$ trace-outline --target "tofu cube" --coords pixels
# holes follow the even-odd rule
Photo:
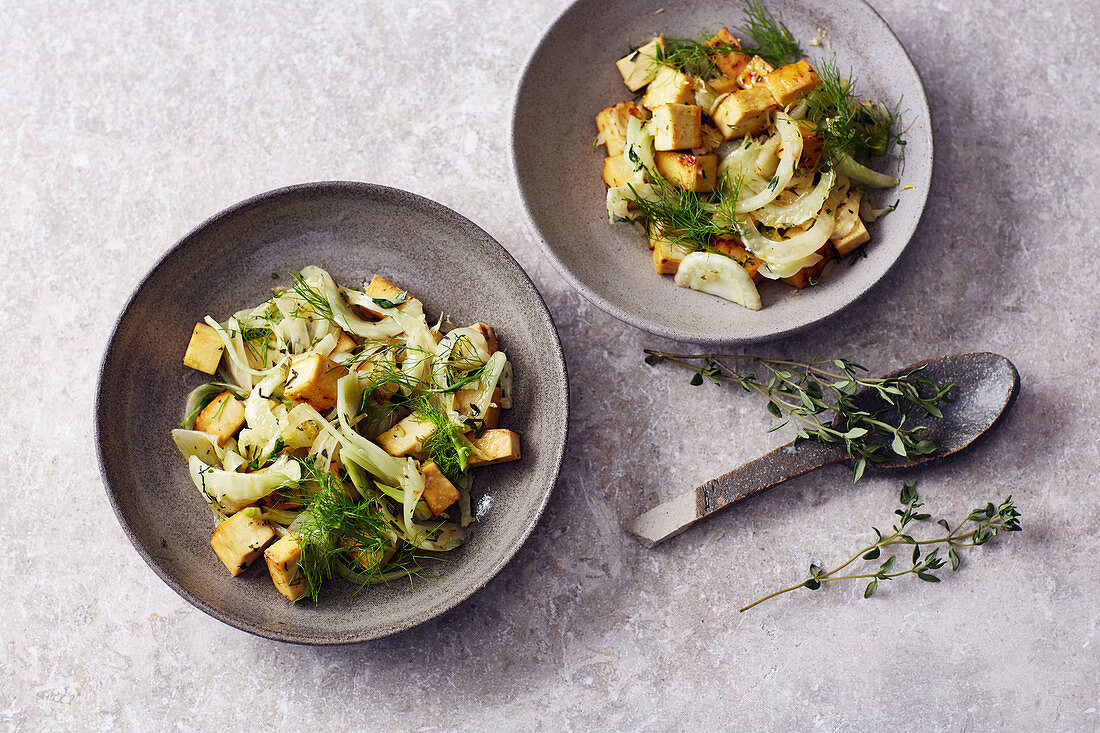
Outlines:
[[[470,440],[476,450],[469,458],[469,466],[486,465],[520,459],[520,446],[518,434],[508,429],[486,430],[481,437]]]
[[[228,391],[223,391],[210,402],[199,414],[196,418],[194,426],[195,430],[217,436],[219,445],[223,445],[229,441],[246,422],[244,403],[236,398]]]
[[[740,41],[731,34],[727,28],[723,27],[706,42],[705,46],[726,50],[726,52],[713,57],[714,63],[725,76],[731,79],[736,79],[741,73],[750,60],[749,56],[736,50],[729,50],[730,48],[741,49]]]
[[[502,391],[499,387],[494,390],[490,406],[483,415],[477,414],[479,409],[474,403],[479,392],[478,388],[462,389],[456,392],[454,406],[456,412],[470,417],[476,420],[481,420],[484,428],[491,429],[497,427],[501,411]]]
[[[354,542],[344,544],[349,556],[366,573],[376,573],[380,571],[394,554],[396,550],[388,543],[372,543],[368,549]]]
[[[738,75],[737,79],[742,88],[747,89],[756,85],[763,81],[766,76],[775,69],[769,63],[759,56],[754,56],[744,67]]]
[[[262,519],[249,517],[246,509],[238,512],[218,525],[211,538],[211,544],[216,554],[233,576],[239,575],[263,552],[265,548],[276,536],[272,526]]]
[[[623,154],[626,138],[628,121],[630,117],[636,117],[644,121],[649,117],[648,111],[641,109],[632,101],[625,101],[604,109],[596,115],[596,126],[603,138],[608,156],[617,156]]]
[[[713,91],[718,95],[735,92],[742,88],[737,79],[733,78],[718,77],[707,81],[707,83]]]
[[[340,329],[336,345],[332,353],[347,353],[353,351],[358,345],[356,341],[347,333]]]
[[[764,77],[763,82],[779,105],[786,108],[802,99],[817,86],[818,77],[805,59],[784,66],[769,73]]]
[[[372,396],[379,402],[387,402],[397,391],[399,387],[397,380],[390,381],[390,377],[396,374],[397,370],[395,354],[391,348],[364,354],[358,358],[354,368],[357,375],[361,380],[366,380],[373,385]]]
[[[694,82],[692,78],[669,66],[661,66],[658,70],[654,79],[647,89],[641,102],[642,106],[650,110],[665,104],[688,104],[694,102]]]
[[[422,496],[434,518],[440,515],[460,498],[460,493],[434,463],[425,463],[421,469],[425,479],[425,488]]]
[[[858,213],[863,193],[856,191],[849,193],[847,199],[838,208],[835,228],[830,240],[840,256],[846,256],[857,248],[870,240],[870,236]]]
[[[298,566],[302,553],[302,545],[301,538],[292,531],[264,550],[265,560],[271,577],[277,589],[290,601],[295,601],[307,593],[309,589],[308,582],[304,576],[299,572]]]
[[[604,158],[603,165],[602,181],[609,187],[616,187],[636,180],[635,174],[630,164],[626,160],[622,154]]]
[[[818,278],[827,265],[835,258],[835,248],[828,242],[816,252],[823,258],[814,265],[803,268],[792,276],[781,279],[786,283],[798,289],[802,289],[810,285],[816,284]]]
[[[656,151],[688,150],[700,147],[702,143],[702,110],[698,105],[676,104],[659,105],[653,112],[653,118],[649,126],[654,130],[654,143]]]
[[[627,87],[633,92],[637,91],[653,80],[658,65],[657,58],[659,48],[663,49],[665,45],[663,37],[658,37],[617,61],[616,65]]]
[[[745,249],[737,238],[717,237],[711,244],[712,248],[732,258],[748,272],[755,282],[759,282],[763,278],[759,271],[761,261]]]
[[[755,87],[735,92],[724,98],[714,113],[714,121],[726,139],[734,139],[757,134],[765,128],[768,122],[770,112],[779,106],[765,87]]]
[[[337,402],[337,384],[340,378],[348,374],[346,368],[319,354],[314,353],[292,357],[290,374],[283,396],[294,401],[307,403],[319,411],[331,409]]]
[[[405,309],[408,303],[416,300],[409,292],[395,285],[375,273],[364,292],[371,299],[377,298],[394,302],[399,310]],[[368,315],[377,318],[383,317],[384,313],[368,303],[358,307]]]
[[[688,253],[685,249],[663,238],[652,240],[653,247],[651,255],[654,268],[658,275],[676,274],[680,264]]]
[[[823,137],[817,133],[817,128],[811,121],[801,120],[796,123],[802,137],[803,145],[799,161],[799,167],[810,169],[816,167],[820,159],[823,148]]]
[[[205,323],[197,323],[194,328],[183,359],[184,365],[210,375],[215,374],[219,365],[224,348],[223,344],[216,330]]]
[[[391,455],[396,456],[416,455],[423,452],[423,442],[435,432],[436,426],[429,418],[418,413],[413,413],[400,421],[388,430],[380,434],[375,440],[379,445]]]
[[[655,159],[657,171],[665,178],[681,189],[697,192],[710,192],[714,190],[717,179],[717,170],[718,158],[716,154],[699,155],[675,152],[656,152]]]

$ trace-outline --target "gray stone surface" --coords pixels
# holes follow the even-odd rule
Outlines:
[[[199,729],[307,726],[325,729],[687,730],[701,727],[854,730],[894,725],[931,730],[1096,730],[1100,725],[1098,418],[1100,275],[1096,254],[1100,150],[1095,130],[1100,13],[1096,3],[881,1],[877,6],[908,48],[927,84],[936,134],[936,172],[926,217],[901,264],[867,299],[821,327],[759,349],[769,355],[842,354],[882,370],[941,353],[992,349],[1014,360],[1024,389],[1002,430],[964,456],[913,475],[872,475],[853,488],[844,468],[825,469],[762,495],[651,552],[628,539],[618,525],[635,512],[781,444],[759,402],[732,390],[688,386],[685,373],[640,364],[643,346],[670,346],[612,320],[570,291],[537,252],[511,185],[507,141],[512,87],[526,54],[564,3],[406,3],[318,3],[297,9],[239,3],[8,3],[0,7],[0,192],[0,299],[7,317],[0,375],[7,479],[0,485],[5,551],[0,554],[0,725],[13,729]],[[312,649],[254,639],[201,614],[156,580],[116,526],[96,468],[90,425],[96,370],[114,318],[132,287],[171,244],[202,219],[239,199],[286,183],[333,178],[367,180],[409,189],[458,209],[503,242],[539,284],[557,321],[571,369],[574,422],[562,477],[541,524],[508,568],[463,606],[415,630],[359,647]],[[900,479],[919,480],[927,505],[952,516],[1012,492],[1022,508],[1025,532],[969,554],[961,571],[939,584],[897,583],[865,602],[852,586],[792,594],[738,615],[739,605],[799,577],[810,558],[829,563],[890,518]]]

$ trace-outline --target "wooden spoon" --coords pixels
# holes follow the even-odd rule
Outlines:
[[[870,464],[876,468],[909,468],[954,454],[964,449],[992,427],[1013,403],[1019,391],[1019,375],[1013,364],[1003,356],[990,353],[973,353],[948,356],[914,364],[890,376],[896,376],[924,366],[922,374],[938,384],[954,383],[955,387],[949,395],[954,401],[941,406],[943,418],[924,417],[919,422],[928,428],[922,435],[941,446],[934,454],[905,459],[891,453],[884,463]],[[827,464],[851,461],[842,443],[825,443],[804,440],[781,447],[757,459],[674,498],[635,518],[628,528],[642,544],[652,547],[682,532],[701,519],[759,492]],[[872,410],[885,407],[873,389],[864,389],[853,398],[862,408]]]

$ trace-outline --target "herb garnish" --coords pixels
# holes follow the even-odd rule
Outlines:
[[[654,171],[647,168],[647,174],[651,181],[652,197],[640,196],[633,183],[629,185],[631,194],[625,197],[628,203],[637,208],[648,225],[671,243],[687,252],[709,250],[713,238],[738,236],[741,232],[740,224],[735,219],[736,206],[740,193],[742,177],[734,178],[727,173],[721,177],[714,193],[709,196],[688,191],[675,186]]]
[[[795,62],[804,55],[798,42],[782,20],[781,15],[773,15],[760,0],[748,0],[744,13],[743,24],[737,29],[741,34],[751,37],[756,44],[744,47],[743,53],[750,55],[757,55],[776,67]]]
[[[895,145],[904,147],[903,130],[898,130],[901,100],[891,110],[884,105],[858,101],[853,92],[856,81],[851,71],[847,77],[841,74],[834,60],[822,59],[817,66],[818,85],[807,97],[807,116],[814,124],[823,144],[820,165],[834,167],[844,155],[886,155]]]
[[[827,572],[814,563],[809,566],[809,578],[797,584],[772,593],[740,609],[743,612],[771,598],[802,588],[817,590],[823,583],[841,580],[870,579],[863,592],[863,598],[869,598],[877,591],[880,581],[886,581],[907,575],[913,575],[927,582],[939,582],[940,578],[932,572],[949,563],[953,572],[962,564],[957,548],[981,546],[1001,532],[1020,531],[1019,513],[1010,495],[999,506],[989,503],[970,512],[953,531],[945,518],[935,521],[947,534],[929,539],[915,539],[906,528],[912,523],[931,519],[930,513],[919,511],[922,506],[914,485],[904,484],[900,494],[902,509],[894,510],[899,520],[886,535],[872,526],[877,540],[854,553],[849,560]],[[901,570],[894,570],[899,555],[892,555],[871,572],[837,575],[840,571],[860,559],[867,561],[878,560],[884,549],[888,552],[900,546],[912,546],[911,567]],[[947,560],[939,557],[939,546],[922,556],[922,549],[932,545],[947,546]]]
[[[815,360],[800,362],[730,354],[672,354],[646,349],[645,362],[652,366],[666,360],[696,371],[690,381],[692,385],[700,385],[705,378],[715,384],[726,381],[738,384],[747,392],[754,391],[768,398],[767,411],[782,421],[772,427],[769,433],[790,423],[795,426],[797,439],[815,439],[823,443],[843,442],[847,453],[854,461],[854,482],[859,482],[868,464],[886,461],[883,446],[874,436],[887,437],[892,451],[899,456],[909,458],[934,453],[940,446],[920,435],[926,428],[920,425],[906,427],[907,418],[914,413],[938,418],[943,417],[938,405],[951,401],[948,395],[954,384],[941,386],[921,374],[923,366],[894,377],[872,378],[861,375],[867,368],[845,359]],[[855,403],[852,396],[864,389],[873,389],[879,399],[898,411],[897,424],[888,423],[880,412],[869,412]],[[737,372],[728,362],[746,361],[761,366],[768,382],[759,382],[754,372]],[[837,425],[822,418],[829,411],[840,417]]]

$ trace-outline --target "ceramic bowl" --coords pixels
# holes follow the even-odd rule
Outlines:
[[[511,558],[535,526],[558,476],[567,428],[567,384],[563,355],[550,315],[529,278],[506,250],[473,223],[438,203],[401,191],[369,184],[336,182],[307,184],[273,191],[239,203],[202,224],[168,252],[137,288],[120,317],[103,361],[96,407],[97,442],[104,481],[118,520],[140,554],[162,580],[200,609],[231,626],[272,639],[313,644],[361,642],[411,627],[450,609],[484,586]],[[318,605],[306,599],[292,605],[277,593],[260,560],[241,576],[231,578],[210,547],[213,517],[187,475],[186,464],[170,438],[189,391],[205,380],[181,362],[193,325],[207,313],[221,320],[241,307],[263,301],[272,286],[288,282],[288,267],[299,269],[311,263],[327,269],[339,283],[355,284],[377,272],[416,293],[432,316],[445,311],[455,324],[483,321],[493,325],[515,368],[514,407],[502,416],[502,425],[522,432],[522,460],[476,471],[474,498],[492,497],[487,510],[466,544],[427,566],[439,575],[433,580],[358,588],[337,578],[325,585]]]
[[[899,258],[913,234],[923,210],[931,178],[933,155],[930,118],[922,83],[905,50],[883,19],[862,0],[766,0],[766,7],[780,15],[813,61],[835,54],[838,67],[855,73],[859,96],[903,105],[902,125],[907,127],[904,165],[887,169],[913,188],[877,195],[884,204],[899,198],[897,210],[869,226],[872,237],[866,258],[850,268],[839,262],[815,286],[798,292],[778,282],[761,285],[764,309],[754,312],[712,296],[674,286],[672,278],[655,275],[644,239],[632,226],[608,224],[601,170],[604,148],[592,149],[596,133],[594,117],[601,109],[631,97],[614,64],[628,49],[658,34],[688,38],[725,25],[733,29],[741,22],[741,4],[704,0],[577,0],[553,23],[531,56],[517,88],[513,113],[512,148],[515,175],[530,221],[545,252],[568,282],[599,307],[625,322],[664,337],[714,345],[764,340],[796,331],[840,311],[866,293]],[[822,46],[809,46],[821,34]]]

